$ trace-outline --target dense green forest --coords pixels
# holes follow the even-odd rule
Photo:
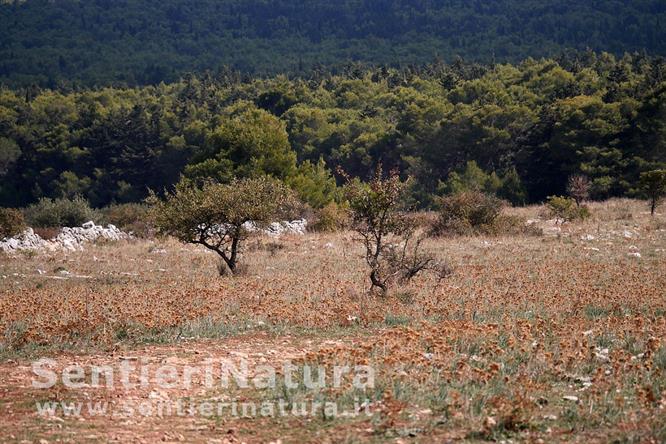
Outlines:
[[[515,203],[539,201],[550,195],[564,193],[568,176],[582,173],[591,179],[594,199],[634,194],[640,172],[666,166],[666,61],[638,54],[620,57],[587,51],[550,59],[528,59],[518,64],[438,63],[402,69],[350,65],[339,74],[319,70],[299,79],[285,76],[250,79],[233,70],[184,77],[179,81],[153,86],[62,91],[37,88],[0,89],[0,206],[23,206],[43,197],[83,196],[96,206],[143,200],[150,189],[159,191],[171,186],[183,174],[196,180],[211,177],[223,183],[239,177],[267,174],[284,180],[315,208],[333,199],[339,167],[354,177],[366,178],[378,163],[415,178],[410,188],[413,201],[427,208],[436,196],[453,190],[466,181],[483,179],[484,187]]]
[[[187,72],[219,71],[227,66],[246,75],[304,74],[323,67],[340,71],[350,61],[397,67],[433,62],[437,57],[451,63],[456,55],[474,62],[518,62],[528,57],[553,57],[568,49],[606,51],[620,56],[625,52],[645,51],[652,55],[666,55],[666,3],[662,0],[409,0],[196,0],[1,0],[0,8],[0,82],[12,87],[36,84],[41,87],[130,86],[175,82]]]

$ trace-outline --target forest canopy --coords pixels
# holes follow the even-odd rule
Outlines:
[[[552,0],[338,0],[197,0],[1,0],[0,8],[0,82],[10,86],[72,87],[83,86],[134,86],[176,81],[187,72],[218,71],[228,67],[247,75],[302,74],[323,68],[339,69],[350,61],[397,67],[431,62],[437,58],[450,63],[458,56],[471,61],[487,63],[516,63],[528,57],[553,57],[568,49],[603,51],[618,55],[628,52],[644,51],[651,55],[666,55],[666,3],[662,0],[615,0],[593,1]]]
[[[72,91],[36,87],[0,88],[0,206],[23,207],[43,197],[83,197],[96,206],[144,200],[150,190],[161,192],[172,187],[182,175],[199,182],[211,178],[225,184],[236,178],[270,176],[286,182],[314,207],[321,207],[336,198],[336,184],[342,181],[338,171],[364,179],[381,163],[386,171],[397,169],[403,177],[414,176],[409,194],[413,205],[429,208],[439,195],[471,187],[491,192],[518,204],[541,201],[551,195],[565,193],[569,176],[582,174],[590,180],[592,199],[636,195],[641,172],[666,168],[666,64],[662,58],[638,54],[621,56],[587,51],[566,54],[556,59],[527,59],[517,64],[435,63],[398,69],[350,64],[341,72],[317,71],[303,77],[248,78],[233,70],[184,76],[173,83],[139,87],[110,87]]]

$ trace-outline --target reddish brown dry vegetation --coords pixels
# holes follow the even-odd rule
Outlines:
[[[214,255],[170,241],[144,242],[90,247],[84,252],[1,258],[0,326],[5,333],[0,423],[14,440],[110,440],[169,440],[238,442],[367,441],[507,440],[535,442],[664,442],[666,435],[666,227],[663,216],[652,219],[637,202],[620,201],[592,206],[594,220],[562,227],[560,236],[432,239],[426,245],[453,266],[455,274],[439,284],[434,277],[422,276],[405,287],[396,288],[385,298],[370,296],[359,248],[348,233],[253,241],[246,252],[247,273],[235,278],[217,278]],[[180,353],[183,363],[201,353],[218,354],[223,347],[225,354],[237,349],[275,359],[283,354],[303,362],[370,364],[377,369],[377,387],[369,394],[373,413],[371,418],[260,420],[146,420],[118,427],[97,417],[82,421],[49,422],[37,417],[31,404],[40,395],[29,388],[30,356],[55,355],[62,367],[73,361],[116,359],[120,354],[139,353],[158,358]],[[328,399],[349,400],[356,394],[347,386],[325,392]],[[216,394],[173,392],[169,396],[202,398]],[[537,216],[538,207],[515,211],[525,219]],[[97,396],[89,393],[50,394],[46,396]],[[292,395],[306,400],[311,394],[304,392]],[[145,346],[147,340],[170,344]],[[245,394],[260,399],[263,393]]]

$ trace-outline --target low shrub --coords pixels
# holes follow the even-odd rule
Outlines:
[[[272,241],[267,241],[260,237],[252,240],[247,243],[246,251],[250,252],[263,251],[268,252],[270,256],[275,257],[278,252],[282,251],[286,248],[284,244],[280,242]]]
[[[36,203],[26,208],[24,212],[27,221],[30,226],[34,228],[65,227],[75,227],[80,226],[87,221],[99,219],[99,213],[90,207],[87,201],[79,196],[73,199],[54,199],[42,198]]]
[[[334,232],[342,230],[349,227],[349,214],[347,209],[334,202],[331,202],[315,213],[315,219],[311,226],[312,230],[319,232]]]
[[[293,193],[285,198],[285,201],[278,212],[275,216],[275,221],[291,221],[299,219],[305,219],[309,221],[313,219],[314,211],[310,205],[302,201]]]
[[[436,212],[430,211],[420,211],[416,212],[410,212],[406,214],[406,219],[414,226],[420,228],[427,229],[433,226],[437,219],[438,215]]]
[[[3,337],[0,343],[0,350],[9,351],[17,351],[24,347],[28,341],[29,324],[22,321],[13,321],[5,329]]]
[[[132,232],[135,236],[144,237],[150,237],[154,234],[155,230],[150,218],[150,208],[147,204],[135,203],[127,203],[125,204],[117,204],[111,205],[100,210],[102,215],[101,223],[106,224],[112,224],[126,232]]]
[[[570,222],[576,220],[583,220],[587,219],[591,216],[591,212],[587,206],[577,204],[575,199],[567,197],[557,196],[549,196],[546,205],[546,209],[549,216],[566,222]]]
[[[486,229],[488,230],[486,234],[498,236],[503,235],[519,235],[534,236],[538,237],[543,235],[543,230],[534,224],[526,224],[524,220],[518,216],[510,215],[500,214],[491,225],[487,226]]]
[[[26,226],[24,217],[20,210],[9,208],[0,208],[0,239],[7,237],[12,237],[23,232]]]
[[[502,227],[512,223],[514,219],[502,218],[501,212],[506,203],[497,197],[474,191],[466,191],[443,197],[439,201],[439,215],[431,230],[432,234],[437,236],[450,235],[474,235],[485,234],[494,235],[501,234]]]

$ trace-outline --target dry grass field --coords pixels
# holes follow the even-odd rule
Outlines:
[[[87,246],[85,251],[0,256],[0,440],[10,442],[448,442],[666,442],[666,216],[649,216],[644,202],[615,200],[592,205],[592,220],[562,225],[559,234],[550,228],[545,236],[431,239],[425,245],[453,267],[453,276],[441,281],[424,274],[406,286],[394,288],[387,297],[370,296],[361,249],[350,232],[249,240],[245,248],[243,275],[232,278],[217,276],[215,254],[171,240],[142,240]],[[74,364],[108,364],[132,356],[153,364],[168,362],[178,366],[231,355],[247,357],[250,362],[275,363],[285,360],[326,365],[342,362],[373,366],[376,372],[375,387],[361,394],[347,383],[317,392],[281,388],[281,395],[295,401],[317,397],[350,405],[358,395],[370,399],[370,415],[252,418],[190,415],[161,418],[148,415],[120,419],[94,415],[45,417],[36,413],[36,401],[173,399],[200,400],[236,397],[259,400],[279,395],[258,389],[235,392],[201,387],[158,390],[151,387],[71,390],[60,385],[47,390],[31,387],[31,361],[41,357],[53,358],[58,369]],[[511,210],[526,220],[538,218],[542,207]]]

